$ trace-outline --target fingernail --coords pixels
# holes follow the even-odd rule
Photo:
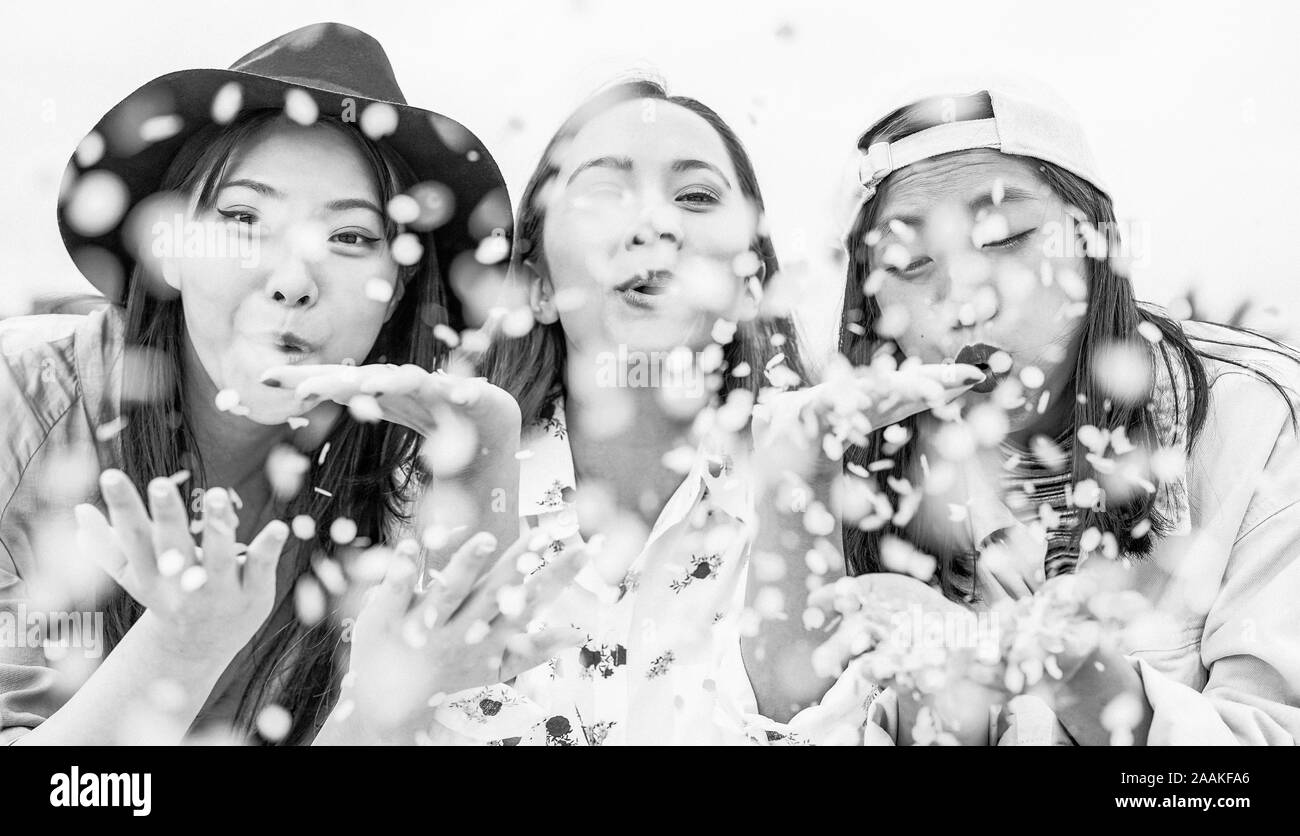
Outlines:
[[[497,549],[497,539],[490,533],[485,532],[478,535],[475,548],[477,553],[481,555],[489,554]]]
[[[205,500],[208,507],[215,510],[220,510],[224,508],[227,503],[228,499],[225,489],[220,488],[211,488],[206,495]]]
[[[101,485],[107,488],[114,489],[122,487],[126,482],[125,474],[118,470],[114,469],[104,470],[100,477]]]
[[[165,499],[174,491],[174,487],[169,480],[159,478],[150,483],[149,491],[152,496],[159,499]]]
[[[286,540],[290,531],[288,524],[280,520],[274,520],[267,524],[266,529],[269,536],[276,540]]]

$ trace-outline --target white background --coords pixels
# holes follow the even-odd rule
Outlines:
[[[547,139],[572,107],[602,83],[630,70],[650,70],[666,78],[671,91],[700,98],[733,123],[755,158],[778,250],[787,262],[824,249],[845,220],[834,210],[858,130],[917,81],[983,71],[1035,79],[1055,89],[1083,119],[1123,218],[1144,223],[1150,251],[1135,275],[1140,296],[1162,302],[1196,285],[1210,313],[1224,317],[1243,297],[1279,307],[1286,316],[1300,308],[1295,197],[1300,190],[1300,13],[1294,3],[1078,2],[824,2],[661,0],[638,3],[577,0],[421,0],[417,2],[300,2],[150,3],[120,0],[82,8],[49,1],[9,7],[3,48],[0,225],[0,271],[6,296],[87,289],[62,248],[55,224],[56,189],[70,154],[96,120],[126,94],[155,76],[184,67],[225,67],[252,48],[304,24],[333,19],[368,31],[384,44],[409,101],[465,121],[493,151],[517,197]],[[841,279],[828,274],[809,297],[802,319],[814,337],[829,334]]]

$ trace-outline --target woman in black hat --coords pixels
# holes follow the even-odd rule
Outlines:
[[[413,500],[432,482],[464,493],[473,508],[499,483],[513,504],[514,487],[477,460],[472,438],[454,464],[416,455],[421,444],[449,426],[472,427],[482,445],[502,450],[518,443],[519,410],[500,389],[427,371],[443,365],[463,318],[445,283],[456,259],[508,224],[508,203],[500,171],[472,133],[448,118],[406,105],[381,46],[364,33],[336,24],[319,24],[279,37],[224,70],[187,70],[154,80],[112,110],[79,149],[60,208],[60,226],[77,266],[117,304],[83,317],[30,317],[0,325],[7,375],[0,376],[0,396],[11,427],[0,464],[5,509],[0,521],[0,611],[79,610],[99,615],[108,656],[89,676],[73,664],[76,653],[48,654],[38,645],[0,651],[0,742],[56,743],[166,742],[208,724],[276,743],[312,740],[337,694],[341,625],[327,610],[374,561],[355,560],[359,545],[394,543],[414,525]],[[494,588],[510,578],[501,572],[469,591],[498,554],[492,534],[445,536],[445,526],[423,540],[429,550],[452,552],[434,614],[413,612],[439,653],[484,655],[503,644],[515,620],[496,618]],[[403,383],[389,391],[299,391],[263,374],[279,365],[386,364]],[[380,601],[390,621],[403,618],[412,593],[409,538],[403,542]],[[492,628],[474,647],[437,641],[468,627],[449,618],[463,598]],[[63,555],[90,551],[116,582],[103,591]],[[60,548],[75,503],[80,549]],[[513,505],[500,532],[515,538]],[[496,681],[501,672],[482,664],[482,682]]]

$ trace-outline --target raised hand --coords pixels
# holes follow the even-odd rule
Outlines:
[[[449,543],[440,553],[454,552],[445,568],[425,584],[419,584],[419,571],[407,552],[384,550],[390,561],[388,571],[360,613],[353,634],[347,694],[367,733],[389,740],[428,726],[431,698],[470,688],[503,682],[548,660],[563,648],[580,644],[586,636],[570,624],[573,602],[582,592],[571,582],[585,561],[579,549],[561,552],[544,565],[529,549],[531,536],[526,534],[502,552],[490,534],[481,533]],[[563,612],[558,604],[563,600],[568,604]],[[439,563],[441,555],[434,555],[431,562]]]
[[[148,509],[127,476],[118,470],[106,470],[100,477],[101,490],[110,518],[91,505],[78,505],[75,509],[80,545],[117,583],[167,627],[167,634],[190,654],[232,657],[249,641],[269,615],[274,604],[277,565],[289,528],[280,520],[269,522],[245,549],[236,542],[238,519],[227,491],[217,487],[206,492],[201,547],[195,545],[185,507],[176,485],[166,478],[153,479],[148,488]]]
[[[388,420],[415,430],[427,438],[433,438],[442,430],[472,427],[478,444],[490,447],[517,445],[521,422],[519,407],[510,394],[480,378],[463,378],[440,372],[430,372],[417,365],[374,365],[361,366],[331,365],[287,365],[268,369],[261,378],[264,385],[294,389],[296,395],[308,406],[326,399],[351,407],[354,415],[363,420]]]

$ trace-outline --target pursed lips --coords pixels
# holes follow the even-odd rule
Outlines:
[[[624,300],[634,305],[643,306],[653,304],[655,300],[668,294],[674,277],[670,271],[660,270],[653,270],[638,273],[615,287],[614,291],[622,296]]]

